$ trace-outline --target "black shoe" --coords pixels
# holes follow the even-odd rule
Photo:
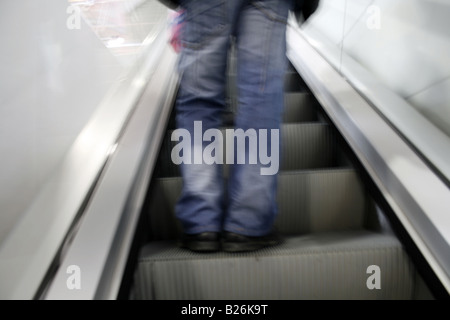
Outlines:
[[[205,233],[193,234],[184,234],[180,244],[181,248],[186,248],[193,251],[200,252],[212,252],[220,250],[220,240],[219,233],[213,232],[203,232]]]
[[[223,241],[222,246],[224,251],[231,252],[242,252],[258,250],[266,247],[280,244],[283,240],[275,233],[271,233],[265,236],[257,237],[246,236],[234,233],[229,232],[225,232],[223,236]]]

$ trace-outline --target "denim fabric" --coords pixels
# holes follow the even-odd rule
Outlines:
[[[182,0],[181,5],[186,11],[186,21],[181,35],[182,49],[179,62],[180,86],[176,104],[176,117],[177,127],[188,130],[194,137],[194,121],[202,121],[202,131],[222,127],[222,113],[225,107],[225,92],[228,49],[233,35],[236,40],[238,72],[237,76],[238,98],[238,109],[236,117],[236,128],[249,129],[279,129],[283,105],[283,81],[287,63],[285,30],[288,12],[292,7],[292,0],[262,0],[258,1],[242,0]],[[259,160],[257,164],[231,164],[227,190],[223,181],[221,164],[195,164],[194,158],[202,155],[202,151],[209,142],[198,143],[192,138],[192,152],[193,164],[182,164],[183,190],[176,207],[176,213],[186,233],[192,234],[209,231],[218,232],[223,230],[251,236],[259,236],[267,234],[271,229],[277,213],[276,194],[277,175],[262,175],[260,169],[265,166]],[[248,145],[245,152],[249,152]]]

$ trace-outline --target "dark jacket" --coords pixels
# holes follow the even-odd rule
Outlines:
[[[173,10],[177,8],[179,5],[179,0],[157,0],[169,8]]]
[[[294,12],[298,20],[301,20],[306,21],[317,9],[319,4],[319,0],[296,0],[295,3],[294,8]]]
[[[315,12],[318,7],[319,3],[319,0],[295,0],[294,8],[293,10],[297,18],[297,19],[305,21]],[[179,0],[158,0],[162,3],[171,9],[176,9],[179,5]]]

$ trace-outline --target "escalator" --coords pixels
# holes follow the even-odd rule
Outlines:
[[[450,143],[442,107],[447,102],[446,59],[447,22],[445,6],[434,2],[415,4],[345,2],[323,1],[314,21],[300,27],[291,15],[287,30],[287,53],[290,63],[285,80],[285,106],[282,129],[281,171],[279,177],[277,229],[285,241],[281,245],[247,253],[193,253],[176,246],[182,231],[173,211],[183,184],[178,167],[172,163],[170,134],[174,129],[174,101],[177,93],[176,52],[169,46],[170,29],[167,24],[167,8],[158,1],[125,0],[93,2],[52,0],[45,6],[30,1],[19,5],[11,1],[4,5],[5,54],[3,58],[9,85],[4,87],[2,145],[2,218],[0,234],[0,299],[85,300],[128,299],[142,300],[191,299],[257,300],[283,299],[446,299],[450,298],[450,168],[448,164]],[[236,60],[231,51],[223,130],[232,127],[237,109]],[[391,25],[378,30],[367,28],[365,8],[383,12],[383,21]],[[426,31],[418,21],[434,21]],[[404,13],[413,11],[418,14],[406,17]],[[79,19],[79,27],[69,23]],[[32,42],[37,50],[28,50]],[[229,169],[224,165],[225,179]]]
[[[181,192],[182,182],[178,167],[172,163],[170,156],[174,143],[170,138],[174,125],[174,110],[169,121],[156,166],[143,213],[145,240],[140,249],[130,297],[134,299],[189,299],[253,300],[292,299],[415,299],[432,297],[404,247],[390,228],[372,195],[338,131],[328,119],[320,104],[294,68],[290,66],[285,79],[285,107],[281,132],[282,142],[278,195],[279,212],[275,225],[284,240],[281,245],[247,253],[194,253],[178,247],[177,243],[182,231],[174,213],[175,204]],[[228,82],[228,111],[224,122],[226,126],[232,125],[233,115],[236,111],[235,58],[231,54]],[[225,178],[228,169],[224,166]]]

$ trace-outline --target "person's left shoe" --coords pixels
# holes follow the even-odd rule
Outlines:
[[[181,240],[180,247],[189,249],[189,250],[197,252],[214,252],[220,250],[220,234],[216,232],[203,232],[205,233],[193,234],[184,234]]]
[[[222,246],[224,251],[229,252],[245,252],[258,250],[266,247],[278,245],[282,243],[282,239],[276,232],[272,232],[264,236],[255,237],[247,236],[230,232],[225,232],[223,236],[223,241]]]

